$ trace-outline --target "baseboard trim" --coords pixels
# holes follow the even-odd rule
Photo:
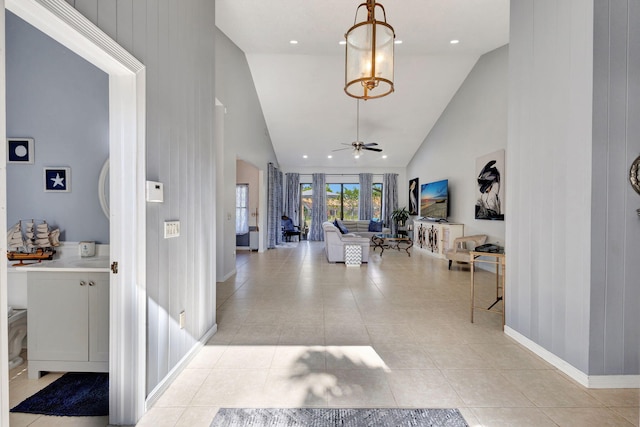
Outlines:
[[[220,283],[225,281],[231,277],[236,274],[237,271],[236,268],[233,268],[232,270],[225,275],[221,277],[216,279],[217,280],[215,281]]]
[[[217,331],[217,324],[214,324],[214,326],[208,330],[190,350],[170,371],[148,395],[145,402],[145,412],[155,404],[159,398],[168,388],[177,377],[186,367],[196,354]]]
[[[581,371],[562,359],[513,329],[505,325],[504,331],[506,335],[510,337],[555,367],[583,386],[589,388],[640,388],[640,375],[594,375],[590,376]]]

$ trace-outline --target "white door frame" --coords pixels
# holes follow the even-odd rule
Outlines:
[[[0,81],[5,84],[5,7],[12,12],[102,70],[109,75],[110,229],[110,261],[118,263],[118,273],[110,276],[110,362],[109,423],[117,425],[133,425],[145,412],[146,378],[146,264],[145,241],[146,228],[144,183],[146,174],[145,155],[145,67],[136,59],[64,0],[0,0]],[[0,306],[0,361],[3,367],[0,373],[0,425],[9,425],[7,314],[4,302]],[[0,251],[6,252],[6,151],[0,149]],[[0,301],[6,301],[7,276],[7,263],[3,261],[0,265]],[[0,114],[0,132],[6,135],[6,114]],[[3,83],[0,92],[0,102],[6,112],[6,95]]]

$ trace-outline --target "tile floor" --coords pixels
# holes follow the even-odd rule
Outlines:
[[[501,316],[478,311],[473,325],[469,321],[469,266],[459,265],[448,271],[446,263],[412,248],[412,256],[393,251],[371,255],[369,264],[358,268],[326,263],[322,244],[303,241],[263,253],[237,252],[237,275],[217,286],[219,330],[138,424],[143,427],[208,426],[219,407],[459,407],[470,426],[639,426],[639,390],[585,389],[504,335],[500,326]],[[88,420],[11,414],[11,426],[105,426],[105,419]],[[37,385],[25,384],[25,375],[15,369],[10,383],[12,404],[52,380],[48,374]],[[495,298],[495,276],[487,272],[478,273],[480,297],[488,306]]]

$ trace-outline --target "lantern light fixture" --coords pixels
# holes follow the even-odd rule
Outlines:
[[[345,85],[344,89],[347,95],[364,100],[383,97],[394,91],[393,75],[394,71],[394,45],[395,33],[393,27],[386,22],[386,13],[384,7],[374,0],[368,0],[358,6],[354,20],[354,25],[345,33],[346,47],[345,76]],[[362,7],[366,7],[368,20],[357,23],[358,13]],[[376,12],[379,8],[384,20],[376,20]]]

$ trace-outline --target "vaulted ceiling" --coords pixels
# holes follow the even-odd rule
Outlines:
[[[387,22],[394,27],[397,41],[403,41],[395,46],[395,92],[385,97],[360,102],[344,94],[344,69],[345,47],[339,44],[345,33],[354,23],[356,9],[360,2],[353,0],[327,0],[321,1],[299,0],[216,0],[216,25],[246,54],[273,145],[281,167],[405,167],[430,131],[480,56],[485,53],[508,43],[509,25],[509,0],[380,0],[386,11]],[[335,151],[356,140],[356,110],[360,103],[359,139],[365,143],[376,142],[383,153],[367,151],[357,160],[350,149]],[[450,40],[460,40],[456,45]]]

